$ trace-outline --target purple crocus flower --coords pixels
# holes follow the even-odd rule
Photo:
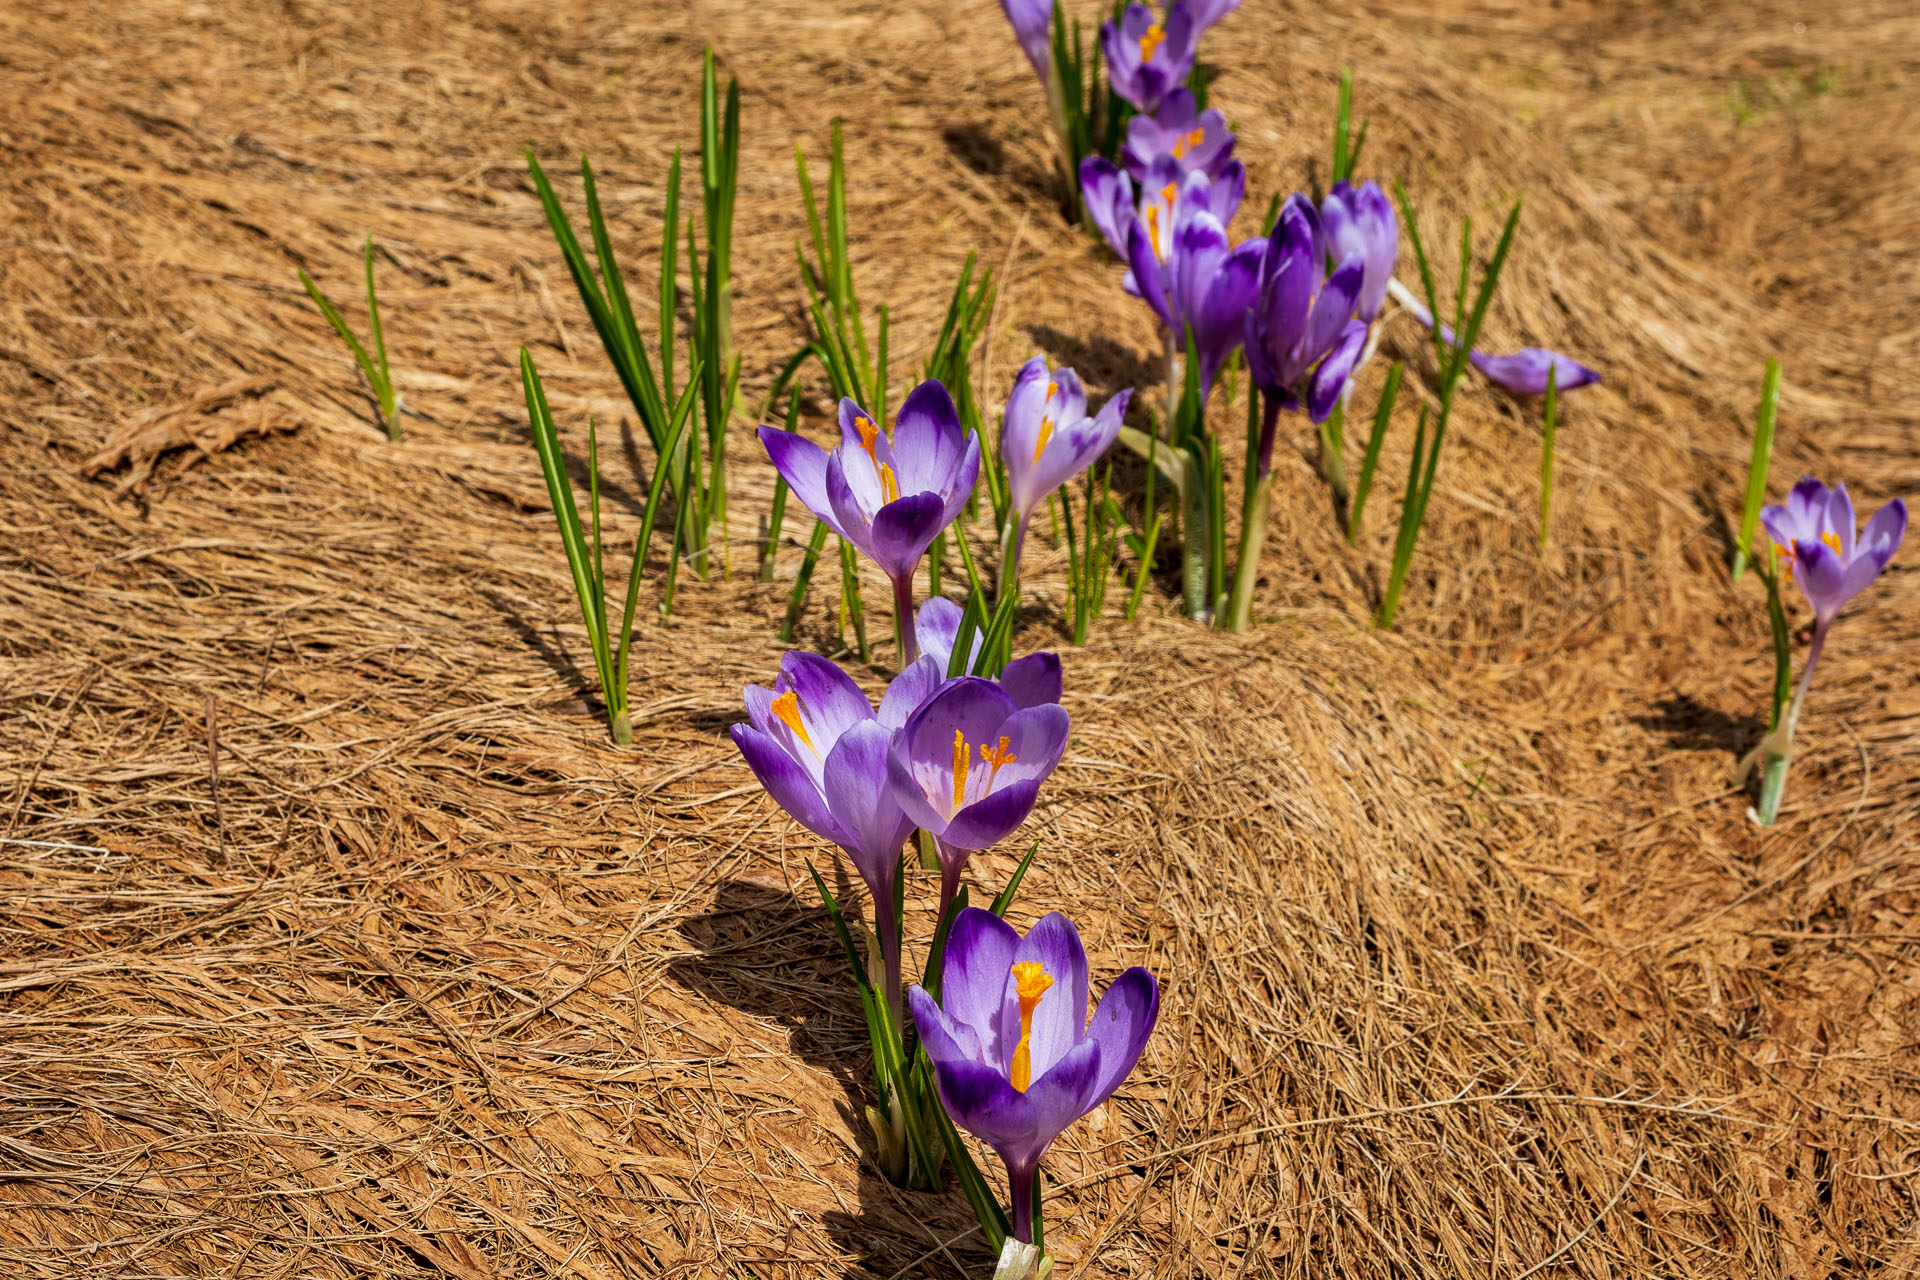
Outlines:
[[[1140,218],[1127,230],[1131,288],[1149,304],[1178,344],[1191,329],[1200,358],[1200,385],[1205,396],[1221,363],[1243,342],[1247,312],[1259,293],[1261,264],[1267,241],[1257,237],[1231,247],[1223,219],[1215,214],[1217,185],[1199,170],[1187,174],[1174,193],[1167,187],[1148,193]],[[1172,224],[1163,243],[1157,234],[1163,222]]]
[[[1044,358],[1035,355],[1018,373],[1006,404],[999,454],[1006,469],[1014,526],[1013,539],[1002,565],[1002,584],[1017,583],[1018,562],[1026,528],[1033,511],[1052,493],[1093,464],[1116,441],[1132,391],[1127,388],[1109,399],[1096,416],[1088,417],[1086,392],[1076,373],[1069,367],[1050,372]]]
[[[1057,702],[1023,707],[996,681],[967,675],[949,680],[915,710],[893,739],[888,756],[888,775],[895,800],[911,822],[933,836],[942,868],[942,912],[958,889],[960,873],[972,852],[990,847],[1017,829],[1031,812],[1040,785],[1058,764],[1066,743],[1070,718]]]
[[[1356,298],[1356,310],[1360,320],[1370,323],[1377,317],[1386,296],[1396,263],[1398,243],[1398,222],[1390,200],[1376,182],[1368,181],[1357,189],[1343,179],[1324,197],[1320,209],[1328,254],[1337,263],[1357,253],[1362,257],[1364,268],[1363,280]]]
[[[1908,517],[1904,502],[1896,498],[1880,508],[1856,538],[1856,517],[1845,485],[1830,489],[1815,477],[1805,476],[1793,487],[1785,504],[1770,504],[1761,510],[1761,520],[1772,541],[1775,556],[1786,578],[1798,581],[1815,615],[1815,644],[1845,604],[1874,581],[1884,569],[1904,538]]]
[[[1491,355],[1476,349],[1469,352],[1469,362],[1494,383],[1518,395],[1543,396],[1547,389],[1550,371],[1554,373],[1556,394],[1601,381],[1601,374],[1570,357],[1544,348],[1528,347],[1507,355]],[[1416,301],[1407,301],[1407,308],[1423,326],[1434,327],[1430,311]],[[1441,323],[1438,330],[1443,341],[1451,345],[1456,338],[1450,326]]]
[[[900,942],[893,910],[894,886],[901,850],[914,828],[888,786],[888,751],[895,731],[905,722],[904,698],[883,704],[879,717],[858,685],[829,659],[799,650],[783,656],[780,674],[771,688],[748,686],[743,693],[750,724],[733,724],[730,735],[755,776],[771,797],[805,829],[844,848],[871,894],[887,969],[887,998],[898,1016],[900,985]]]
[[[1163,157],[1173,160],[1181,172],[1198,169],[1217,179],[1232,160],[1235,139],[1218,109],[1199,110],[1193,93],[1183,86],[1170,91],[1154,115],[1136,115],[1130,120],[1123,158],[1127,172],[1136,180],[1145,181],[1155,163]]]
[[[1032,1185],[1039,1160],[1060,1132],[1104,1102],[1132,1071],[1157,1020],[1160,988],[1145,968],[1128,968],[1104,992],[1088,1027],[1089,976],[1086,954],[1072,922],[1057,912],[1039,919],[1024,937],[991,911],[970,907],[956,916],[946,945],[939,1004],[921,985],[912,987],[909,999],[920,1039],[934,1065],[940,1100],[954,1122],[992,1146],[1008,1167],[1014,1238],[1032,1243]]]
[[[870,416],[850,399],[840,401],[841,443],[829,454],[801,435],[765,425],[758,432],[769,456],[794,493],[818,518],[877,564],[893,581],[899,618],[909,619],[912,576],[930,543],[955,518],[974,488],[979,466],[979,439],[963,430],[951,399],[941,382],[928,379],[913,390],[900,408],[892,440]],[[910,649],[901,656],[908,666],[918,655]],[[911,644],[911,628],[903,628],[905,641]]]
[[[1239,160],[1227,160],[1216,175],[1207,175],[1206,185],[1186,189],[1188,174],[1171,155],[1154,159],[1139,189],[1141,198],[1136,209],[1136,188],[1130,176],[1102,157],[1090,156],[1081,162],[1080,176],[1083,199],[1097,229],[1121,259],[1129,258],[1129,233],[1134,223],[1145,221],[1149,240],[1163,260],[1170,250],[1175,213],[1183,200],[1195,200],[1224,226],[1231,223],[1244,197],[1245,169]],[[1130,270],[1124,285],[1128,292],[1139,294]]]
[[[913,691],[920,694],[900,717],[900,723],[945,681],[964,612],[959,605],[943,597],[934,597],[922,603],[915,618],[916,635],[922,655],[915,667],[897,677],[889,687],[888,699],[899,689],[903,698]],[[996,680],[1019,709],[1060,702],[1063,691],[1062,667],[1057,653],[1040,652],[1011,660]],[[969,670],[977,656],[984,636],[976,632],[966,661]],[[883,701],[882,718],[887,718],[887,704]]]
[[[1258,299],[1244,317],[1249,376],[1267,397],[1270,424],[1276,409],[1305,406],[1312,422],[1325,422],[1335,407],[1365,343],[1367,327],[1352,316],[1367,270],[1363,253],[1349,252],[1329,275],[1325,271],[1327,240],[1319,213],[1308,199],[1295,193],[1283,206],[1261,262]],[[1273,433],[1271,424],[1263,432],[1261,474],[1266,474]]]
[[[1054,6],[1053,0],[1001,0],[1001,6],[1025,54],[1043,84],[1049,83],[1051,64],[1050,29]]]
[[[1193,67],[1195,30],[1191,14],[1185,0],[1176,0],[1162,21],[1145,4],[1131,3],[1118,21],[1103,24],[1101,38],[1113,91],[1143,112],[1154,113],[1171,90],[1184,84]]]

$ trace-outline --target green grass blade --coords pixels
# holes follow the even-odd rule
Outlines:
[[[325,296],[309,275],[302,269],[297,269],[297,274],[307,293],[347,346],[378,397],[379,377],[378,372],[368,354],[338,311]]]
[[[1419,418],[1408,473],[1387,588],[1375,618],[1375,627],[1383,629],[1392,626],[1408,569],[1422,514],[1418,500],[1426,443],[1428,412],[1423,405]]]
[[[1781,371],[1778,360],[1770,357],[1767,362],[1758,410],[1738,539],[1733,559],[1732,576],[1737,581],[1742,575],[1757,534],[1759,513],[1764,500],[1770,464]]]
[[[662,224],[659,284],[659,334],[660,370],[659,385],[663,403],[674,399],[674,356],[676,344],[677,304],[677,229],[679,222],[682,156],[679,148],[675,148],[670,166]]]
[[[370,334],[378,375],[374,387],[390,440],[398,441],[401,435],[398,413],[398,403],[394,390],[374,279],[372,238],[370,234],[365,239],[363,252]]]
[[[615,684],[606,635],[600,621],[604,605],[596,604],[592,564],[550,410],[538,372],[529,352],[523,348],[521,356],[523,390],[536,446],[593,654],[604,697],[612,712]]]
[[[799,616],[804,607],[813,574],[823,552],[829,530],[826,524],[816,519],[815,525],[789,597],[788,606],[779,637],[783,643],[792,643]]]
[[[991,904],[990,911],[996,916],[1004,917],[1037,853],[1038,841],[1034,841],[1006,884]]]
[[[1366,505],[1404,371],[1404,364],[1396,361],[1389,369],[1365,449],[1349,512],[1348,541],[1355,545]]]
[[[1516,199],[1505,222],[1495,253],[1482,280],[1472,311],[1462,331],[1458,333],[1452,379],[1456,381],[1464,372],[1472,349],[1477,344],[1490,303],[1516,234],[1522,206],[1521,201]]]
[[[1404,183],[1396,179],[1395,184],[1396,197],[1411,244],[1414,250],[1431,323],[1429,328],[1439,370],[1444,374],[1448,366],[1448,349],[1440,334],[1437,292],[1431,266]]]
[[[1338,92],[1330,180],[1335,183],[1347,178],[1351,171],[1349,160],[1349,146],[1352,80],[1350,68],[1342,68]]]

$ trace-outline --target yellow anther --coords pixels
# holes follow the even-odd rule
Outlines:
[[[1169,183],[1161,190],[1161,197],[1170,208],[1177,197],[1179,185],[1178,183]]]
[[[774,698],[771,709],[775,715],[791,729],[810,750],[817,751],[802,721],[797,693],[790,689]]]
[[[872,420],[863,415],[856,415],[853,426],[859,435],[861,447],[871,459],[881,482],[883,494],[883,504],[895,501],[899,496],[897,481],[893,469],[879,461],[877,454],[878,427]]]
[[[1843,554],[1842,544],[1836,533],[1830,531],[1822,532],[1821,539],[1826,545],[1838,555]]]
[[[1788,547],[1775,543],[1773,549],[1784,583],[1792,583],[1794,564],[1794,551]]]
[[[1038,463],[1054,429],[1054,419],[1050,416],[1043,416],[1034,453],[1034,463]]]
[[[1155,256],[1159,257],[1159,211],[1157,206],[1150,204],[1144,210],[1149,238]]]
[[[1187,152],[1201,144],[1205,136],[1204,128],[1196,128],[1177,138],[1173,146],[1172,153],[1175,158],[1183,158]]]
[[[1018,1091],[1025,1093],[1031,1084],[1031,1066],[1030,1043],[1032,1017],[1035,1009],[1054,982],[1041,963],[1034,961],[1015,962],[1011,968],[1020,1009],[1021,1035],[1009,1063],[1009,1082]]]
[[[1057,381],[1050,381],[1047,388],[1046,397],[1049,400],[1058,394],[1059,390],[1059,385]]]
[[[1010,749],[1010,738],[1006,735],[1000,735],[997,747],[982,746],[980,753],[981,759],[991,765],[994,774],[1004,765],[1016,762],[1017,757]]]
[[[1151,25],[1138,41],[1141,62],[1150,61],[1158,47],[1166,38],[1162,24],[1156,22]]]
[[[952,762],[953,782],[953,809],[956,811],[964,806],[967,776],[971,767],[971,745],[966,743],[962,730],[955,729]]]

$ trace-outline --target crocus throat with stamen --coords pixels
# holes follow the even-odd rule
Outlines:
[[[1021,708],[1008,691],[992,680],[968,676],[949,680],[914,711],[891,744],[887,765],[894,797],[910,820],[933,836],[942,866],[942,910],[958,889],[960,874],[970,853],[1002,841],[1024,822],[1037,799],[1040,785],[1057,765],[1065,747],[1069,725],[1068,713],[1054,702]]]
[[[1101,38],[1113,91],[1147,114],[1157,111],[1167,94],[1184,83],[1193,68],[1195,29],[1187,4],[1180,0],[1170,7],[1162,21],[1145,4],[1131,3],[1118,20],[1103,24]]]

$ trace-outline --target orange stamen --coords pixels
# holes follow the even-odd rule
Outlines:
[[[982,747],[980,751],[981,759],[992,766],[993,774],[997,774],[998,769],[1004,765],[1016,762],[1017,757],[1010,749],[1010,738],[1006,735],[1000,735],[997,747]],[[992,774],[990,774],[989,785],[991,785]]]
[[[1034,454],[1034,463],[1038,463],[1054,429],[1054,419],[1050,416],[1043,416]]]
[[[1158,47],[1166,38],[1162,24],[1157,22],[1152,24],[1139,40],[1140,57],[1142,62],[1151,60]]]
[[[1823,542],[1838,555],[1843,554],[1842,544],[1836,533],[1826,530],[1821,536]]]
[[[811,750],[818,752],[811,739],[801,717],[798,697],[794,691],[789,690],[775,697],[771,706],[773,713],[792,730],[797,737]]]
[[[1038,961],[1015,962],[1011,967],[1020,1010],[1021,1036],[1009,1063],[1009,1082],[1018,1091],[1025,1093],[1031,1085],[1030,1035],[1033,1012],[1054,982]]]
[[[1773,547],[1774,554],[1779,563],[1779,569],[1784,582],[1789,584],[1793,581],[1794,557],[1794,551],[1785,546],[1776,543]]]
[[[1175,158],[1183,158],[1186,152],[1198,146],[1204,139],[1205,134],[1203,128],[1196,128],[1176,139],[1171,152]]]
[[[1178,195],[1179,183],[1168,183],[1161,191],[1162,199],[1171,207]]]

